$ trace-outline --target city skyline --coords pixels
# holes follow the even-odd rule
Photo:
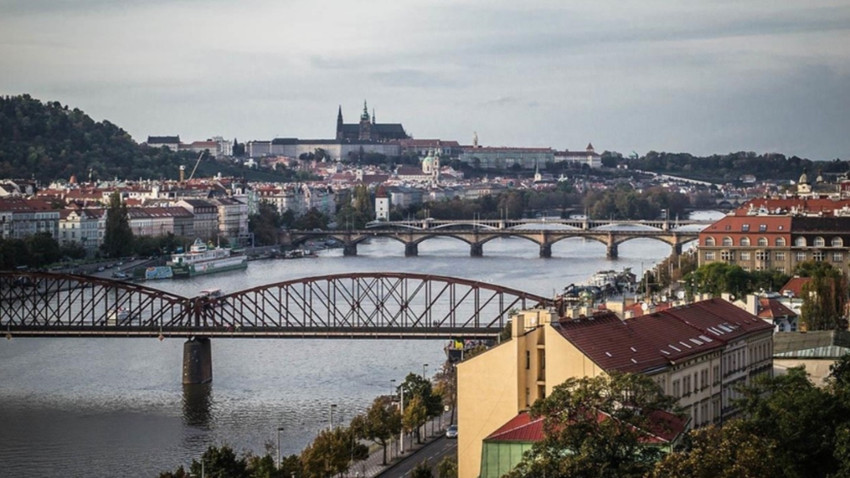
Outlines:
[[[279,137],[332,138],[339,105],[348,123],[358,118],[364,98],[380,123],[401,123],[415,139],[437,138],[470,144],[476,131],[482,145],[545,147],[576,150],[592,142],[598,149],[645,154],[648,150],[710,154],[736,151],[775,152],[818,160],[849,159],[850,96],[846,94],[850,64],[850,6],[835,0],[800,6],[797,2],[718,2],[681,5],[658,1],[602,2],[463,2],[427,1],[409,2],[265,1],[232,2],[186,0],[137,3],[123,0],[43,1],[3,0],[0,24],[0,95],[28,94],[45,101],[57,101],[123,127],[140,143],[150,135],[179,135],[185,142],[219,136],[247,141]]]

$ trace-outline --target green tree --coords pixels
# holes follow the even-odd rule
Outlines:
[[[428,415],[428,411],[422,397],[418,395],[414,395],[405,406],[402,422],[405,430],[414,431],[416,435],[417,443],[422,443],[420,431],[420,427],[426,423]]]
[[[193,460],[190,469],[190,473],[195,476],[201,476],[202,472],[202,465],[204,475],[209,477],[224,478],[251,478],[247,469],[246,459],[238,457],[231,447],[224,445],[220,449],[210,445],[201,457],[201,461]]]
[[[433,474],[430,467],[427,462],[428,461],[423,461],[416,465],[411,472],[411,478],[432,478]]]
[[[828,263],[808,261],[800,264],[797,269],[797,273],[804,277],[811,277],[810,281],[803,286],[803,304],[801,310],[801,319],[806,325],[808,330],[825,330],[846,329],[847,325],[845,314],[848,296],[848,284],[847,277],[839,270],[832,267]]]
[[[409,373],[400,387],[404,389],[405,405],[405,415],[403,418],[403,424],[409,430],[415,430],[417,435],[417,440],[421,442],[421,438],[419,432],[419,426],[424,424],[429,417],[435,417],[442,413],[443,409],[442,397],[438,394],[434,393],[431,382],[420,375]],[[420,410],[410,411],[410,420],[408,421],[408,404],[417,396],[424,410],[424,416],[420,416]],[[416,422],[417,419],[421,421]]]
[[[739,388],[742,397],[736,404],[746,418],[742,423],[743,431],[775,441],[782,453],[777,455],[776,461],[785,471],[785,476],[795,477],[816,476],[827,476],[837,470],[838,464],[834,452],[837,441],[836,432],[838,424],[847,424],[848,410],[826,389],[815,386],[808,378],[804,368],[791,368],[786,375],[758,379],[751,385]]]
[[[43,267],[49,264],[57,262],[61,258],[59,245],[55,239],[48,232],[41,232],[27,237],[24,241],[29,251],[29,255],[32,266],[39,267]]]
[[[458,467],[457,460],[452,457],[446,456],[440,462],[437,467],[438,473],[438,478],[457,478],[458,474]]]
[[[572,378],[554,388],[552,394],[534,403],[530,412],[533,417],[543,417],[543,440],[534,444],[514,470],[506,476],[513,478],[555,476],[600,477],[639,477],[648,473],[662,453],[660,449],[642,444],[649,426],[648,417],[656,410],[671,410],[675,399],[664,395],[653,380],[642,374],[614,374],[607,376]],[[600,420],[600,415],[608,417]]]
[[[401,416],[398,409],[392,401],[391,397],[387,396],[379,396],[373,402],[369,409],[363,414],[355,416],[351,423],[351,427],[358,438],[369,440],[381,446],[383,450],[383,457],[382,464],[387,465],[387,447],[391,438],[400,432],[401,428]]]
[[[347,471],[352,461],[362,460],[368,457],[368,448],[357,442],[355,434],[350,428],[338,427],[331,430],[326,429],[321,431],[314,441],[302,452],[301,459],[303,470],[307,476],[317,478],[327,478]]]
[[[254,234],[254,240],[256,245],[273,245],[278,243],[278,237],[283,220],[276,206],[270,202],[263,200],[258,205],[258,212],[249,217],[249,231]]]
[[[129,219],[126,205],[122,200],[119,192],[117,191],[110,195],[109,204],[105,214],[107,214],[102,248],[106,256],[116,258],[132,255],[133,239],[134,239],[132,231],[129,225]]]
[[[732,294],[737,298],[742,298],[753,291],[751,276],[739,266],[720,262],[713,262],[702,266],[685,277],[685,287],[688,294],[692,296],[697,292],[706,293],[717,296],[724,292]]]
[[[684,450],[669,454],[656,464],[652,474],[652,478],[728,478],[751,477],[780,477],[785,475],[778,458],[782,451],[774,440],[744,430],[739,420],[720,427],[711,426],[691,431],[689,446]]]
[[[295,220],[293,227],[300,230],[326,229],[329,221],[327,216],[315,208],[311,208],[306,213]]]

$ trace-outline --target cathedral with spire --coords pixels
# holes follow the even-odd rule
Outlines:
[[[384,142],[410,139],[403,127],[401,123],[376,123],[374,109],[370,117],[366,101],[364,99],[363,111],[360,117],[359,123],[344,123],[340,104],[337,117],[336,136],[336,140],[347,142]]]

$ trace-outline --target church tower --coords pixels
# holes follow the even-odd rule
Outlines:
[[[343,138],[343,118],[341,110],[341,104],[339,107],[337,120],[336,131],[336,139],[338,140],[342,140]]]
[[[364,107],[360,119],[359,140],[364,141],[368,141],[372,140],[372,126],[368,109],[366,101],[364,99]]]

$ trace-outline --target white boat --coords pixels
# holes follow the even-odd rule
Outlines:
[[[233,270],[243,269],[247,268],[247,255],[232,255],[231,248],[209,247],[200,239],[196,239],[190,248],[189,252],[173,254],[169,263],[175,277],[193,276]]]

